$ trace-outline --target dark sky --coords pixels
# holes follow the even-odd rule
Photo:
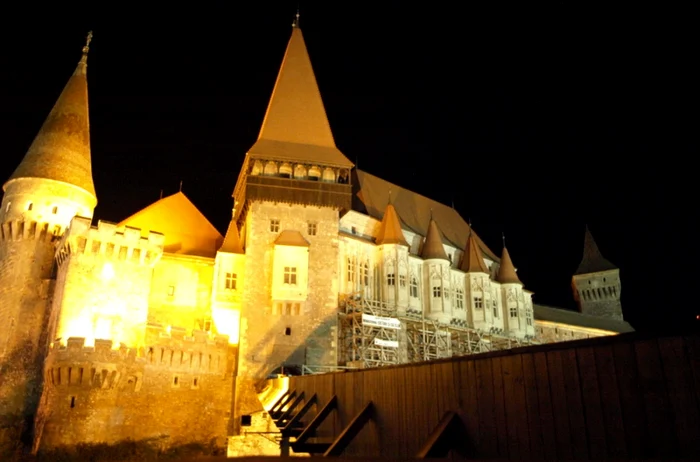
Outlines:
[[[566,1],[517,7],[490,1],[488,6],[462,2],[382,2],[301,2],[301,24],[338,147],[362,169],[447,204],[453,204],[495,252],[500,252],[502,231],[521,278],[539,303],[573,308],[570,279],[581,258],[585,223],[589,225],[604,255],[621,268],[624,315],[638,330],[694,321],[698,304],[678,303],[679,290],[670,284],[685,260],[688,241],[676,213],[694,192],[683,180],[691,175],[677,162],[697,155],[697,140],[687,141],[696,130],[690,110],[695,93],[689,91],[694,58],[683,53],[693,40],[680,11],[667,19],[657,12]],[[51,11],[35,6],[6,18],[0,36],[3,64],[0,70],[0,138],[3,142],[0,177],[7,178],[21,159],[79,59],[87,30],[94,30],[88,69],[94,178],[99,202],[95,217],[117,222],[165,195],[176,192],[181,179],[184,191],[222,233],[230,217],[231,195],[245,152],[255,141],[285,48],[297,2],[257,1],[248,6],[234,2],[165,3],[150,12],[141,3],[79,4]]]

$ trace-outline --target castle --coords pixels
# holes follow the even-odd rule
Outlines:
[[[74,72],[19,166],[4,184],[0,224],[0,422],[14,422],[31,433],[34,451],[81,443],[150,439],[169,446],[196,441],[223,446],[263,414],[261,383],[272,374],[327,372],[345,368],[364,368],[631,331],[621,314],[619,270],[603,257],[586,229],[583,260],[571,283],[580,313],[535,305],[505,246],[497,256],[455,210],[360,170],[336,147],[300,28],[295,23],[258,139],[248,152],[234,188],[232,218],[225,235],[220,234],[182,192],[164,198],[118,223],[91,220],[97,201],[92,176],[87,89],[87,44]]]

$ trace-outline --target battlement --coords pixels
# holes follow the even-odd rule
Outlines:
[[[0,241],[41,240],[50,242],[58,239],[63,231],[63,227],[48,222],[44,222],[17,220],[13,220],[2,223],[0,227]]]
[[[155,265],[162,256],[165,237],[162,233],[150,231],[146,237],[142,236],[141,229],[125,226],[120,228],[114,223],[99,220],[97,226],[91,226],[91,219],[76,216],[74,217],[59,246],[57,257],[60,265],[71,254],[82,254],[97,255],[116,260],[151,266]]]

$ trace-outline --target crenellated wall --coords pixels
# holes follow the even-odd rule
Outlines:
[[[129,227],[121,228],[112,223],[100,221],[96,227],[91,227],[88,219],[76,216],[60,242],[56,254],[58,264],[57,283],[61,288],[54,301],[53,311],[56,318],[53,338],[64,344],[69,337],[85,337],[87,345],[92,345],[95,339],[111,339],[116,347],[122,343],[131,348],[143,346],[144,330],[148,317],[148,305],[153,268],[162,256],[164,235],[152,232],[146,237],[141,237],[141,230]]]
[[[110,340],[96,340],[94,346],[85,346],[85,338],[69,338],[64,345],[55,345],[50,351],[46,361],[44,391],[36,424],[35,449],[42,450],[81,443],[115,443],[124,439],[143,440],[157,440],[164,446],[194,442],[211,443],[224,447],[231,413],[235,348],[230,346],[228,336],[212,336],[205,332],[148,325],[145,346],[137,349],[122,347],[115,350]]]

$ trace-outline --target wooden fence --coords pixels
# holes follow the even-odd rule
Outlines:
[[[356,371],[292,377],[289,392],[271,412],[295,451],[308,450],[318,454],[371,458],[404,458],[450,456],[459,460],[468,458],[541,459],[700,458],[700,335],[649,337],[634,333],[616,336],[523,348],[431,362]]]

